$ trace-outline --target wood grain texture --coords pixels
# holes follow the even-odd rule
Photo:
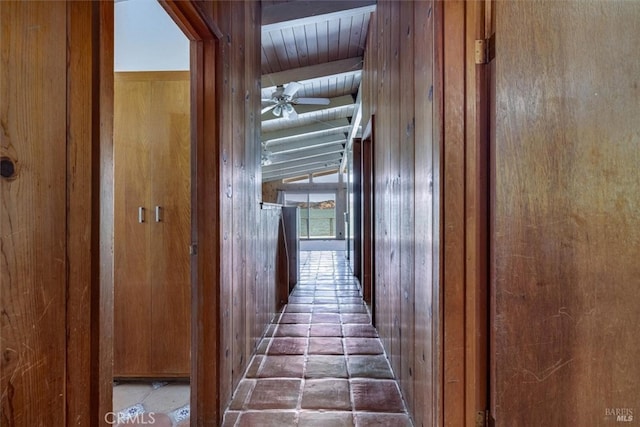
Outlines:
[[[1,333],[2,368],[0,376],[1,404],[0,423],[7,426],[20,425],[40,426],[65,424],[66,323],[67,243],[66,199],[67,181],[67,107],[66,56],[67,10],[64,2],[49,5],[33,2],[1,2],[0,7],[0,25],[3,29],[0,77],[0,91],[3,100],[0,112],[1,133],[0,156],[12,159],[17,168],[13,179],[0,178],[2,200],[0,213],[1,257],[0,265],[2,326]]]
[[[152,341],[151,324],[152,296],[150,259],[151,255],[150,228],[152,219],[149,207],[149,194],[151,186],[150,170],[150,123],[152,119],[151,102],[151,82],[143,80],[124,81],[116,79],[114,86],[114,200],[114,299],[114,376],[151,374]],[[145,221],[138,223],[138,208],[144,209]]]
[[[466,263],[465,278],[465,426],[475,426],[477,414],[488,408],[488,344],[489,340],[488,321],[488,258],[489,254],[488,241],[488,223],[489,122],[488,69],[491,65],[475,65],[475,40],[487,38],[485,34],[486,24],[486,2],[483,0],[466,3],[466,17],[465,52],[466,56],[465,77],[466,92],[465,115],[465,255]]]
[[[436,120],[437,99],[434,87],[436,44],[434,3],[381,1],[371,20],[363,71],[363,123],[372,122],[371,130],[366,129],[363,138],[363,223],[366,230],[373,229],[373,243],[363,245],[365,298],[373,294],[375,322],[394,370],[400,381],[402,391],[416,425],[438,425],[436,417],[441,411],[438,405],[441,383],[438,374],[440,361],[437,349],[440,323],[438,319],[439,249],[441,236],[437,220],[440,203],[435,191],[442,183],[436,168],[439,164],[438,139]],[[367,279],[368,251],[373,251],[373,280]],[[367,284],[373,281],[373,292],[368,292]]]
[[[115,376],[188,376],[190,369],[190,276],[189,253],[190,227],[190,83],[189,72],[116,73],[115,108],[115,251]],[[139,207],[145,208],[144,222],[139,223],[138,212]],[[160,208],[160,222],[156,217],[156,207]]]
[[[398,72],[399,80],[399,138],[398,175],[399,179],[398,190],[398,205],[399,227],[397,244],[399,248],[398,257],[400,285],[397,302],[400,306],[398,321],[398,330],[399,342],[397,351],[401,357],[398,372],[405,398],[411,412],[415,412],[414,392],[415,354],[414,350],[415,310],[415,173],[414,165],[415,159],[415,103],[402,101],[415,97],[414,54],[415,48],[414,5],[410,2],[401,2],[399,12],[399,20],[402,24],[399,40],[400,48],[398,52],[399,68]]]
[[[238,2],[217,2],[210,12],[224,35],[218,44],[217,83],[219,154],[219,210],[221,230],[220,243],[220,318],[219,379],[218,386],[221,408],[226,407],[236,384],[240,381],[255,348],[277,310],[276,250],[278,244],[279,210],[260,210],[261,182],[258,107],[260,98],[260,5],[258,1]]]
[[[102,29],[109,30],[110,15],[95,3],[2,2],[0,9],[3,31],[0,69],[0,92],[4,102],[1,111],[0,156],[13,159],[17,166],[15,178],[1,180],[2,206],[0,223],[2,228],[1,301],[3,316],[1,339],[3,358],[1,373],[2,403],[0,418],[1,425],[88,425],[111,408],[111,373],[109,253],[101,250],[100,203],[110,201],[109,197],[99,198],[101,180],[99,156],[103,141],[110,142],[109,97],[104,104],[98,98],[109,85],[109,79],[102,80],[101,59],[113,64],[109,49],[101,52]]]
[[[218,426],[221,415],[219,388],[220,304],[219,285],[220,256],[220,217],[214,213],[219,212],[220,154],[218,147],[218,121],[210,118],[217,118],[217,42],[212,35],[204,36],[202,40],[191,40],[192,143],[191,147],[192,183],[191,187],[192,195],[192,243],[198,249],[191,258],[192,300],[192,358],[191,381],[191,419],[200,426]]]
[[[443,317],[444,321],[443,347],[444,355],[443,377],[444,426],[458,426],[464,424],[465,362],[464,358],[465,338],[465,163],[465,59],[464,44],[465,3],[460,1],[451,1],[443,4],[444,24],[443,45],[442,49],[444,57],[443,84],[444,117],[443,128],[443,243]]]
[[[152,294],[151,331],[153,355],[151,361],[151,370],[173,376],[188,376],[190,369],[190,308],[191,302],[189,249],[190,239],[190,208],[190,81],[189,74],[185,73],[180,80],[154,81],[151,87],[153,104],[156,105],[153,115],[164,119],[153,124],[151,131],[150,158],[150,192],[148,201],[150,241],[152,253],[150,279]],[[156,207],[160,208],[160,221],[154,216]]]
[[[91,100],[91,104],[94,108],[92,125],[93,129],[92,147],[96,147],[93,152],[93,164],[100,172],[93,175],[92,234],[98,238],[94,240],[91,248],[95,266],[93,273],[92,314],[91,328],[92,346],[92,389],[92,420],[99,419],[99,423],[104,426],[108,424],[103,415],[112,410],[114,326],[114,270],[113,249],[114,221],[113,132],[114,108],[113,100],[114,82],[113,72],[114,50],[114,8],[111,1],[93,3],[93,18],[97,20],[98,29],[91,35],[93,40],[98,40],[98,53],[94,51],[93,60],[96,68],[92,74],[98,81],[94,81],[93,87],[98,88]],[[99,104],[99,111],[94,110]]]
[[[494,306],[492,314],[492,404],[496,425],[525,426],[535,417],[538,425],[609,425],[617,422],[616,416],[608,415],[607,408],[632,409],[635,423],[640,393],[637,328],[640,322],[639,299],[640,218],[638,212],[640,141],[637,124],[640,113],[639,64],[640,4],[633,2],[496,2],[495,121],[493,144],[494,179],[492,184],[491,283]]]

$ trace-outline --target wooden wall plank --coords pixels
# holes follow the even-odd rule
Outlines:
[[[0,86],[3,102],[1,111],[0,154],[4,162],[15,163],[15,175],[0,178],[2,243],[1,271],[2,351],[3,357],[0,385],[2,396],[0,422],[4,425],[64,425],[66,421],[65,405],[67,268],[67,128],[67,99],[66,64],[67,5],[63,2],[49,5],[33,2],[3,2],[0,6],[0,22],[3,29]],[[43,75],[56,76],[47,80]]]
[[[438,425],[440,390],[438,339],[440,332],[438,289],[441,283],[439,276],[439,249],[441,232],[438,220],[441,203],[436,190],[440,185],[438,128],[435,123],[440,117],[434,104],[443,98],[434,89],[434,76],[437,72],[435,15],[433,2],[408,2],[380,1],[371,21],[363,72],[363,100],[364,124],[376,113],[371,135],[364,133],[363,154],[372,140],[373,170],[369,171],[363,162],[364,183],[371,176],[374,180],[374,187],[363,184],[363,190],[375,191],[372,215],[374,219],[374,305],[375,323],[416,425]]]
[[[220,283],[220,312],[221,316],[219,329],[221,335],[219,388],[221,405],[229,401],[233,390],[233,351],[232,347],[234,332],[231,311],[233,304],[233,292],[235,287],[233,272],[233,238],[234,234],[233,207],[232,201],[233,191],[233,125],[233,112],[234,108],[232,90],[233,58],[231,42],[237,42],[231,38],[232,2],[219,2],[217,6],[217,20],[224,35],[219,45],[219,59],[218,63],[219,79],[218,101],[220,106],[219,113],[220,126],[219,130],[220,144],[220,181],[219,196],[220,200],[221,234],[220,252],[221,256]]]
[[[439,181],[435,175],[434,165],[437,161],[434,157],[434,109],[434,74],[435,14],[433,1],[414,3],[415,51],[414,67],[415,95],[414,101],[415,115],[414,181],[415,191],[415,204],[414,208],[415,224],[415,265],[414,278],[415,282],[414,357],[415,370],[414,379],[415,408],[412,414],[416,425],[431,426],[435,425],[435,416],[438,411],[436,404],[436,391],[439,386],[437,372],[434,368],[436,351],[434,344],[437,333],[438,321],[433,317],[437,312],[433,303],[437,301],[435,289],[439,284],[436,274],[437,253],[435,253],[438,236],[434,219],[436,212],[435,187]]]
[[[102,50],[103,43],[111,41],[112,13],[95,3],[3,2],[0,6],[0,18],[3,31],[0,88],[5,108],[1,108],[0,157],[16,162],[15,177],[1,177],[2,206],[0,223],[2,239],[1,287],[0,302],[4,318],[1,335],[4,358],[0,383],[2,391],[0,423],[4,425],[87,425],[111,409],[111,280],[109,240],[100,238],[109,236],[112,194],[108,185],[110,174],[100,164],[100,152],[111,147],[110,78],[104,74],[106,62],[112,74],[112,49]],[[102,94],[107,95],[103,104],[99,101]]]
[[[414,4],[410,2],[400,2],[399,71],[399,108],[400,112],[399,123],[399,175],[398,197],[400,228],[398,234],[399,291],[400,318],[398,336],[400,342],[398,352],[401,357],[401,365],[398,372],[406,402],[411,412],[415,412],[417,406],[414,400],[414,357],[415,337],[414,332],[415,310],[415,292],[416,284],[414,276],[415,262],[415,184],[415,103],[403,101],[414,99],[416,91],[414,75],[414,42],[415,38],[414,17]]]
[[[389,246],[387,257],[387,270],[389,275],[387,281],[390,300],[389,310],[390,344],[388,348],[392,368],[398,377],[401,373],[400,334],[400,319],[402,307],[400,293],[401,284],[399,235],[400,231],[400,197],[401,193],[399,164],[401,147],[400,110],[400,94],[401,88],[400,63],[400,48],[401,38],[400,33],[404,31],[400,18],[400,3],[390,4],[390,14],[388,15],[390,40],[387,61],[388,83],[387,102],[388,112],[384,117],[388,121],[385,127],[389,128],[389,161],[387,173],[389,199],[387,205],[389,212],[387,223],[388,231],[387,237]]]

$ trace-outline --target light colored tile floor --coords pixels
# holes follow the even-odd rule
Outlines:
[[[158,427],[180,427],[189,425],[189,401],[190,393],[189,384],[184,382],[130,382],[117,382],[113,389],[113,407],[115,414],[114,419],[120,420],[122,425],[135,425],[145,421],[149,424]]]

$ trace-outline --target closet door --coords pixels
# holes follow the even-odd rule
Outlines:
[[[189,72],[138,72],[134,73],[117,73],[115,91],[115,174],[116,178],[115,275],[115,322],[114,377],[188,377],[190,369],[190,263],[189,249],[190,223],[190,97]]]
[[[160,75],[151,85],[152,124],[150,130],[152,141],[149,154],[150,174],[150,200],[149,207],[151,211],[150,283],[152,299],[151,316],[151,330],[153,350],[151,364],[151,371],[171,376],[188,376],[190,368],[190,186],[190,83],[188,72],[167,72]]]
[[[114,84],[114,213],[114,376],[149,374],[152,338],[148,327],[151,321],[150,252],[150,215],[148,202],[150,193],[149,150],[151,138],[148,125],[151,114],[150,81],[135,79],[133,73],[117,73]]]

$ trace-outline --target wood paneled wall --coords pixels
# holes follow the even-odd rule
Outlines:
[[[486,162],[486,136],[479,132],[477,93],[481,67],[475,65],[473,46],[484,13],[483,2],[380,1],[372,18],[365,57],[362,92],[364,124],[374,115],[371,144],[373,151],[374,317],[379,333],[416,425],[475,425],[477,413],[486,407],[486,317],[486,256],[486,170],[480,162]],[[363,143],[366,150],[369,137],[365,134]]]
[[[220,149],[220,205],[221,227],[220,257],[221,262],[220,279],[220,369],[219,388],[221,410],[229,401],[234,388],[239,383],[259,340],[276,311],[276,286],[274,262],[268,254],[276,254],[280,210],[261,210],[262,186],[260,159],[260,64],[261,20],[259,1],[225,1],[206,4],[223,35],[218,45],[217,82]]]
[[[113,60],[108,51],[102,56],[98,47],[109,40],[111,12],[101,4],[90,2],[50,2],[0,2],[1,49],[0,70],[0,156],[3,162],[0,183],[0,293],[1,329],[0,424],[10,426],[64,425],[84,426],[94,424],[111,407],[111,317],[109,200],[110,196],[108,157],[104,168],[98,161],[101,153],[108,153],[111,146],[110,103],[99,103],[101,93],[109,92],[110,82],[105,64],[112,70]]]
[[[640,376],[638,326],[640,322],[640,132],[639,128],[640,106],[640,2],[547,1],[543,2],[496,2],[496,40],[493,154],[491,258],[492,312],[492,412],[497,426],[559,425],[635,425],[640,415]]]
[[[437,118],[437,96],[434,92],[435,64],[435,30],[436,2],[380,1],[371,21],[363,73],[363,122],[367,123],[375,113],[373,134],[374,236],[374,305],[376,326],[417,426],[434,425],[438,404],[438,357],[436,340],[440,323],[438,319],[440,237],[438,192],[442,182],[439,176],[440,152]]]

